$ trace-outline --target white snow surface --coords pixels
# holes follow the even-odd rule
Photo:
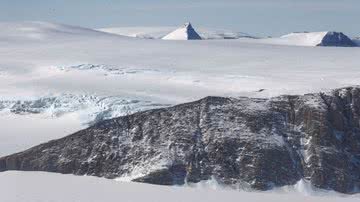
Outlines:
[[[181,187],[159,186],[146,184],[127,182],[120,182],[106,179],[87,176],[77,176],[38,172],[23,172],[9,171],[0,173],[0,191],[1,201],[8,202],[97,202],[101,201],[112,202],[118,201],[127,202],[166,202],[170,201],[183,202],[212,202],[225,201],[230,202],[234,201],[283,202],[291,201],[296,202],[333,202],[337,201],[348,202],[359,201],[359,195],[347,196],[328,193],[321,196],[305,196],[301,193],[305,190],[295,186],[288,189],[275,192],[246,192],[237,190],[225,189],[215,184],[211,184],[203,183],[191,188],[187,187]],[[33,185],[36,181],[36,186]]]
[[[160,39],[173,31],[177,29],[177,27],[173,27],[169,26],[170,27],[118,27],[102,28],[97,30],[101,31],[119,35],[139,38],[150,39]],[[229,39],[250,38],[258,38],[255,36],[253,36],[247,33],[242,32],[238,32],[225,29],[211,28],[205,28],[201,27],[196,29],[197,33],[200,35],[203,40],[211,40],[218,39],[216,40],[225,39]]]
[[[286,40],[293,41],[294,44],[297,44],[307,46],[315,46],[320,44],[328,32],[312,32],[310,33],[293,33],[286,35],[282,36],[281,38]]]
[[[160,39],[177,28],[178,27],[170,27],[172,26],[166,27],[143,27],[139,26],[141,27],[113,27],[97,29],[100,31],[125,36],[140,38],[149,39]]]
[[[65,39],[70,39],[76,36],[80,36],[84,37],[89,36],[95,37],[96,36],[103,35],[106,33],[95,30],[76,26],[74,26],[59,24],[37,21],[31,21],[27,22],[19,22],[15,23],[5,22],[0,22],[1,32],[0,37],[0,41],[3,42],[10,41],[8,42],[17,41],[21,41],[26,42],[31,41],[35,41],[37,42],[42,40]]]
[[[136,111],[172,105],[196,100],[208,96],[231,96],[270,97],[282,94],[301,94],[360,84],[360,75],[359,66],[360,48],[338,48],[287,46],[270,44],[264,39],[214,40],[182,41],[148,40],[107,33],[86,28],[43,22],[13,22],[0,24],[0,127],[2,131],[0,135],[0,156],[16,152],[46,141],[64,136],[88,126],[101,116],[100,120]]]
[[[303,46],[316,46],[320,44],[328,32],[306,32],[302,33],[292,33],[285,35],[282,36],[278,38],[273,38],[261,39],[260,42],[271,44],[284,45]]]

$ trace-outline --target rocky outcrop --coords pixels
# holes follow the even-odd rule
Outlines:
[[[318,46],[330,46],[347,47],[356,47],[357,45],[356,43],[347,36],[341,32],[327,32],[327,33],[323,38]]]
[[[307,180],[314,186],[325,189],[331,189],[345,193],[357,192],[360,182],[360,88],[350,87],[332,91],[327,93],[310,94],[299,96],[282,96],[269,99],[208,97],[198,101],[167,108],[151,110],[105,121],[66,137],[37,146],[23,152],[0,158],[0,170],[44,171],[98,176],[107,178],[128,177],[135,181],[166,185],[181,184],[188,182],[197,182],[214,178],[220,183],[232,186],[247,186],[260,190],[266,190],[274,187],[294,184],[301,179]]]

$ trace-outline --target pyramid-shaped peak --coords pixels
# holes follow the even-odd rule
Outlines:
[[[187,22],[181,27],[170,33],[162,38],[162,39],[167,40],[200,40],[202,39],[192,26],[190,22]]]
[[[184,27],[187,28],[192,28],[192,26],[190,22],[188,22],[184,24]]]

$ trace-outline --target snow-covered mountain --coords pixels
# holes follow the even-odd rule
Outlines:
[[[260,44],[262,42],[272,44],[292,45],[301,46],[324,46],[347,47],[352,47],[357,46],[355,42],[353,41],[347,36],[341,32],[296,32],[298,33],[293,33],[282,36],[279,38],[272,38],[264,39],[260,40]]]
[[[177,29],[163,37],[161,38],[164,40],[200,40],[202,39],[192,26],[190,22],[189,22],[187,23],[186,23],[181,27]]]

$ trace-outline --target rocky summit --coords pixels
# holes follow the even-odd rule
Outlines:
[[[292,185],[302,179],[309,181],[315,187],[333,190],[344,193],[359,193],[360,181],[360,87],[349,87],[326,92],[294,96],[286,95],[269,99],[209,97],[190,103],[183,104],[168,108],[150,110],[97,123],[89,128],[60,139],[48,142],[19,153],[0,158],[0,171],[13,170],[58,172],[79,175],[89,175],[110,178],[128,178],[134,181],[165,185],[183,184],[187,182],[195,183],[204,180],[215,179],[222,184],[232,186],[246,186],[259,190],[267,190],[277,186]]]

